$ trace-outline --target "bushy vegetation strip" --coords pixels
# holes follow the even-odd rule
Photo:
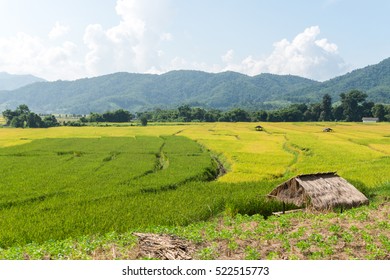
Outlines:
[[[271,216],[266,219],[262,216],[257,214],[251,216],[238,214],[233,216],[229,212],[225,212],[207,221],[194,223],[187,226],[177,226],[173,227],[159,226],[149,228],[148,233],[137,233],[137,229],[132,230],[119,234],[115,232],[78,237],[55,241],[46,241],[40,244],[36,243],[20,246],[15,246],[5,249],[0,249],[0,259],[143,259],[148,258],[167,259],[167,253],[171,256],[181,258],[186,251],[185,258],[198,259],[245,259],[249,260],[264,259],[308,259],[312,260],[325,259],[361,259],[390,260],[390,201],[380,199],[371,205],[345,211],[341,214],[336,212],[304,212],[283,215],[279,217]],[[177,243],[180,241],[180,249],[176,252],[174,246],[170,246],[169,252],[164,251],[164,245],[172,240]],[[153,248],[146,244],[142,245],[139,237],[152,239],[155,252],[149,251]]]

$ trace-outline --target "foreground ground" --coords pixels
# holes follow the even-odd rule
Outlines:
[[[145,258],[244,259],[389,259],[389,237],[390,157],[390,124],[310,123],[267,123],[264,131],[257,132],[252,123],[217,123],[135,127],[89,127],[77,128],[63,127],[48,129],[12,129],[0,128],[0,174],[0,259],[141,259]],[[295,213],[280,217],[268,216],[278,206],[267,202],[264,198],[275,186],[297,174],[336,171],[370,197],[371,205],[338,213]],[[221,176],[214,180],[215,159],[220,166]],[[334,128],[332,133],[321,132],[327,126]]]
[[[148,233],[139,234],[132,231],[122,234],[117,234],[113,232],[103,235],[87,236],[59,241],[49,241],[42,244],[31,244],[24,246],[0,250],[0,259],[92,259],[96,260],[111,259],[217,259],[225,260],[234,259],[291,259],[361,259],[390,260],[390,202],[381,197],[381,202],[355,209],[348,210],[343,213],[327,212],[329,213],[311,212],[293,213],[278,217],[273,215],[266,220],[260,215],[247,216],[239,215],[232,217],[227,213],[222,214],[206,222],[197,223],[184,227],[157,227],[150,229]]]

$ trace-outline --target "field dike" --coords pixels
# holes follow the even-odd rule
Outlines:
[[[283,176],[287,176],[287,175],[292,173],[295,171],[294,167],[300,160],[302,156],[303,155],[307,156],[311,156],[312,152],[309,148],[301,147],[298,145],[290,142],[290,141],[286,135],[284,135],[285,142],[284,142],[283,146],[283,150],[293,155],[293,159],[292,160],[288,165],[283,175]]]
[[[176,190],[180,187],[191,182],[209,182],[217,179],[222,176],[227,172],[220,160],[216,156],[206,149],[196,141],[194,141],[201,149],[202,153],[209,155],[211,162],[211,166],[207,167],[202,172],[186,178],[182,180],[172,184],[172,183],[157,187],[153,187],[149,186],[140,189],[141,193],[152,193],[156,194],[160,192],[172,191]],[[156,161],[154,169],[147,172],[137,179],[151,174],[160,172],[169,171],[170,166],[169,151],[165,150],[167,143],[167,137],[159,136],[164,141],[161,146],[158,153],[156,155]],[[187,153],[186,156],[189,157],[196,157],[200,156],[200,153]],[[172,137],[183,137],[175,133]]]
[[[229,172],[230,168],[228,163],[223,154],[221,153],[218,154],[212,151],[206,147],[195,140],[196,143],[201,147],[203,151],[209,154],[212,159],[214,163],[213,164],[216,168],[217,173],[213,172],[212,172],[211,176],[208,181],[216,180],[225,175]]]
[[[159,152],[155,154],[155,163],[152,169],[148,170],[141,174],[130,179],[122,183],[125,184],[129,184],[131,181],[140,179],[149,175],[153,173],[155,173],[168,168],[169,166],[169,160],[167,156],[164,153],[163,149],[165,145],[165,139],[159,149]],[[164,138],[159,137],[162,139]]]

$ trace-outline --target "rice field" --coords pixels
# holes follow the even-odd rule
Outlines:
[[[222,212],[248,214],[268,214],[278,205],[266,202],[264,196],[278,184],[297,174],[335,171],[358,187],[374,191],[390,187],[390,124],[316,123],[266,123],[262,132],[255,131],[253,123],[202,123],[197,124],[133,127],[61,127],[46,129],[0,129],[0,248],[26,244],[43,242],[111,232],[124,233],[132,229],[145,230],[154,226],[165,226],[187,225],[210,218]],[[217,178],[221,162],[228,172]],[[327,126],[332,127],[335,132],[325,133],[321,130]]]
[[[370,124],[338,123],[268,123],[264,125],[266,131],[260,132],[254,130],[254,124],[248,123],[227,124],[219,123],[210,126],[196,126],[185,130],[180,134],[196,140],[216,153],[225,157],[231,169],[229,173],[219,180],[223,182],[241,182],[271,180],[277,178],[288,178],[298,174],[337,171],[339,175],[353,181],[359,181],[368,187],[374,187],[390,182],[390,123]],[[322,133],[323,127],[332,127],[334,131],[330,133]]]
[[[183,222],[186,217],[174,219],[177,212],[172,206],[174,202],[164,198],[188,182],[207,181],[214,178],[217,174],[215,162],[197,143],[181,136],[154,137],[148,136],[139,136],[135,137],[120,137],[39,139],[26,144],[2,148],[0,152],[1,167],[0,198],[0,246],[63,238],[76,235],[114,230],[122,231],[129,227],[147,226],[151,224]]]

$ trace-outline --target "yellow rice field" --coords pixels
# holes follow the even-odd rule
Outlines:
[[[12,129],[4,128],[0,129],[0,147],[24,144],[36,139],[50,138],[117,137],[134,137],[144,135],[151,136],[170,135],[174,134],[188,137],[196,141],[220,157],[229,170],[227,174],[218,179],[223,182],[249,182],[279,178],[287,178],[298,174],[336,171],[345,178],[358,181],[373,187],[390,181],[390,123],[367,124],[357,123],[267,123],[263,124],[265,131],[258,132],[253,128],[258,124],[252,123],[201,123],[193,124],[135,127],[61,127],[46,129]],[[331,127],[335,131],[328,133],[322,132],[324,127]]]
[[[263,124],[265,131],[259,132],[254,129],[254,123],[218,123],[217,124],[193,127],[183,131],[182,135],[195,139],[217,153],[223,154],[231,165],[231,172],[219,179],[222,181],[233,182],[252,181],[285,177],[290,177],[298,174],[337,171],[340,175],[353,180],[358,180],[369,186],[376,186],[390,181],[390,124],[386,123],[376,124],[348,123],[269,123]],[[330,133],[322,133],[323,127],[332,127],[334,131]]]

